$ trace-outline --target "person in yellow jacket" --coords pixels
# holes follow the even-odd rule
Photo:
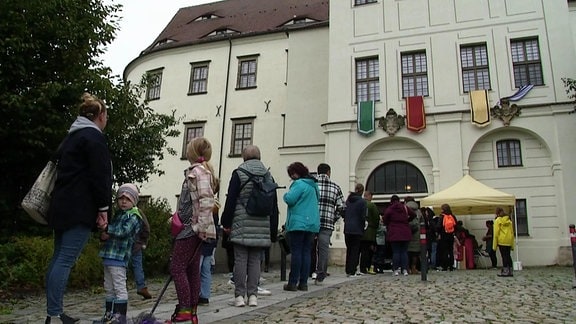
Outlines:
[[[503,208],[498,207],[495,211],[496,217],[493,227],[493,249],[496,250],[497,246],[500,251],[503,265],[502,269],[498,276],[503,277],[513,277],[513,267],[511,255],[511,252],[514,248],[514,229],[513,224],[509,216],[504,212]]]

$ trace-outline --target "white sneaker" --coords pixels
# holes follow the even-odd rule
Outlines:
[[[271,291],[260,287],[259,285],[258,287],[258,292],[257,290],[258,295],[265,296],[269,296],[271,295]],[[252,297],[251,295],[250,297]]]
[[[317,273],[315,272],[313,272],[311,276],[312,279],[316,279],[317,277]]]
[[[235,284],[233,280],[231,279],[229,280],[228,280],[227,284],[230,285],[234,286]]]
[[[262,277],[260,277],[259,280],[259,282],[263,282],[267,280],[266,278]]]
[[[407,270],[406,269],[402,271],[404,272],[402,272],[404,276],[408,276],[409,275]]]
[[[251,307],[256,307],[257,305],[257,296],[255,295],[250,295],[248,301],[248,305]]]
[[[400,270],[398,269],[396,270],[394,270],[393,275],[395,276],[399,276],[400,272]]]
[[[237,296],[234,300],[234,306],[239,307],[244,307],[245,305],[244,297],[242,296]]]

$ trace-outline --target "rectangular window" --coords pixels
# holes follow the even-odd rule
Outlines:
[[[372,3],[376,3],[378,1],[376,0],[355,0],[354,4],[357,6],[358,5],[360,5]]]
[[[244,147],[252,144],[253,128],[253,119],[244,119],[240,120],[234,120],[233,123],[232,140],[230,156],[240,156]]]
[[[517,230],[517,234],[520,236],[528,236],[529,234],[528,220],[526,199],[517,199],[515,206],[515,215]],[[514,219],[513,215],[510,216]]]
[[[204,123],[200,123],[194,122],[196,123],[186,123],[184,124],[185,128],[184,133],[184,140],[182,154],[182,159],[186,159],[186,151],[187,145],[193,138],[200,137],[204,135]]]
[[[162,69],[159,70],[147,71],[147,84],[146,99],[149,100],[155,100],[160,99],[160,94],[162,78]]]
[[[428,96],[428,86],[427,67],[426,52],[414,52],[412,53],[404,53],[401,55],[402,73],[402,89],[404,98],[412,96]]]
[[[479,44],[475,45],[469,45],[461,46],[460,50],[462,70],[463,88],[463,92],[469,92],[475,90],[487,90],[491,89],[489,74],[489,70],[486,44]]]
[[[192,64],[191,71],[189,91],[189,94],[202,94],[207,93],[208,69],[208,63],[196,63]]]
[[[539,51],[538,38],[530,38],[532,39],[514,40],[511,41],[511,51],[514,73],[515,86],[519,88],[524,85],[530,84],[535,85],[544,85],[542,72],[541,59]]]
[[[377,57],[373,58],[357,59],[356,62],[356,102],[371,101],[380,101],[379,69],[379,62]]]
[[[509,167],[522,166],[522,160],[520,144],[520,140],[501,140],[496,143],[497,155],[498,167]]]
[[[253,57],[249,58],[244,58],[239,60],[238,75],[237,85],[237,89],[241,89],[252,88],[256,87],[257,59]]]

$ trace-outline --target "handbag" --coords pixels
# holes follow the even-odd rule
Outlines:
[[[185,225],[181,220],[178,214],[178,212],[176,212],[172,215],[171,222],[171,234],[174,238],[175,237],[184,229]]]
[[[38,223],[46,225],[48,224],[47,218],[47,214],[50,204],[52,190],[53,190],[57,174],[57,162],[49,161],[44,168],[29,191],[23,199],[21,205],[24,210]]]

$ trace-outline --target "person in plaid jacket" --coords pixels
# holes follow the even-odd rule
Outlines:
[[[313,254],[316,254],[316,273],[315,284],[321,285],[326,277],[329,257],[329,253],[330,239],[336,222],[342,214],[345,207],[345,203],[342,191],[339,185],[334,182],[330,179],[331,167],[325,163],[320,163],[317,168],[317,183],[319,190],[319,203],[320,225],[320,232],[318,233],[317,248],[313,249]]]
[[[126,284],[126,270],[131,254],[136,235],[138,234],[142,226],[142,220],[139,210],[136,206],[139,197],[137,187],[132,184],[125,184],[119,187],[117,194],[117,201],[119,210],[111,220],[106,229],[102,232],[100,237],[103,242],[99,255],[102,258],[104,267],[104,287],[106,292],[105,313],[102,323],[114,321],[125,323],[126,319],[128,296]]]

